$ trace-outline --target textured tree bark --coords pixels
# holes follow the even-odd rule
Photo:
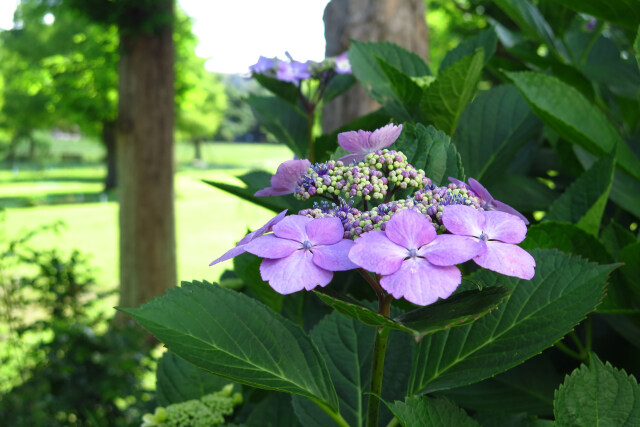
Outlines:
[[[428,56],[428,34],[426,25],[424,0],[331,0],[325,9],[323,19],[325,24],[326,56],[335,56],[347,50],[351,39],[362,41],[389,41],[400,45],[424,58]],[[323,131],[329,132],[361,116],[377,109],[380,105],[371,99],[362,87],[356,86],[348,92],[329,103],[323,112]]]
[[[104,189],[105,192],[117,188],[117,168],[116,145],[116,125],[115,121],[103,121],[102,138],[103,144],[105,145],[106,151],[106,157],[107,173],[104,184],[105,188]]]
[[[117,149],[120,208],[120,305],[126,307],[136,307],[177,284],[174,218],[173,155],[174,95],[174,50],[171,25],[166,24],[152,33],[130,32],[121,33],[121,57],[119,67],[119,115],[117,125]],[[170,14],[173,9],[173,1],[158,1],[155,12]],[[124,324],[123,317],[117,316],[116,324]]]

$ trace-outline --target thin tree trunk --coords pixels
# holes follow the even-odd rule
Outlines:
[[[325,24],[326,56],[335,56],[347,50],[350,45],[350,40],[367,41],[389,41],[400,45],[424,58],[428,56],[428,44],[424,0],[331,0],[325,9],[323,19]],[[323,111],[323,130],[328,133],[351,121],[380,107],[366,92],[361,86],[357,85],[347,93],[329,103]]]
[[[106,159],[107,173],[104,184],[104,192],[117,188],[117,167],[116,146],[117,148],[116,139],[116,127],[115,121],[103,121],[102,139],[106,149]]]
[[[194,155],[194,160],[198,161],[202,160],[202,140],[198,138],[193,141],[195,150]]]
[[[120,211],[120,306],[135,307],[163,293],[169,288],[175,286],[177,282],[174,218],[173,159],[174,91],[174,50],[171,25],[167,25],[153,34],[138,32],[133,34],[126,32],[121,33],[121,57],[119,67],[119,115],[117,129],[117,147]],[[154,13],[172,13],[173,1],[158,1]],[[123,318],[117,316],[115,324],[123,324]]]

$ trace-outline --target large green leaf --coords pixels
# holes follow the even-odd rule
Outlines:
[[[451,142],[449,136],[431,126],[426,127],[421,124],[416,125],[405,123],[403,127],[403,132],[395,143],[388,148],[401,151],[406,155],[409,163],[418,169],[423,169],[434,184],[441,185],[449,176],[464,180],[464,175],[461,158],[455,147]]]
[[[497,36],[494,27],[490,27],[475,36],[464,40],[453,49],[447,52],[440,65],[439,71],[440,73],[452,64],[466,56],[471,55],[480,48],[484,48],[484,63],[486,64],[492,57],[496,51],[497,43]]]
[[[630,29],[635,30],[640,23],[640,1],[636,0],[608,0],[605,2],[598,0],[555,0],[559,3],[570,9],[596,17],[603,19]]]
[[[629,285],[630,289],[633,293],[637,302],[640,302],[640,242],[636,242],[621,248],[619,261],[623,262],[624,266],[620,270]]]
[[[602,230],[601,239],[602,242],[608,252],[613,258],[618,259],[620,254],[621,249],[630,244],[634,243],[636,240],[635,236],[626,228],[617,223],[613,218],[610,223]]]
[[[131,316],[176,354],[188,362],[215,374],[250,386],[302,395],[334,411],[338,411],[338,400],[324,360],[308,336],[298,327],[255,300],[237,292],[205,282],[183,282],[182,286],[171,289],[164,295],[153,300],[138,308],[117,308]]]
[[[167,351],[158,362],[156,374],[156,397],[160,406],[166,406],[170,404],[178,403],[194,399],[199,399],[205,395],[221,390],[225,385],[229,384],[229,380],[198,368],[180,358],[171,352]]]
[[[284,393],[272,392],[267,395],[267,397],[262,400],[256,405],[251,407],[250,412],[241,427],[305,427],[298,420],[292,410],[292,404],[291,400],[292,396]],[[231,425],[225,424],[225,426],[234,427]]]
[[[546,419],[541,419],[526,413],[516,413],[518,414],[499,412],[479,412],[474,415],[474,419],[479,422],[482,427],[554,427],[555,425],[554,421]]]
[[[501,85],[494,87],[488,91],[480,93],[463,113],[452,140],[461,155],[466,175],[473,177],[487,186],[503,177],[507,168],[517,153],[541,128],[541,124],[519,92],[513,85]]]
[[[465,325],[473,322],[495,309],[508,294],[507,288],[499,286],[495,286],[484,289],[464,291],[430,305],[396,316],[391,319],[379,314],[367,307],[347,297],[338,298],[337,296],[319,292],[315,292],[322,300],[343,314],[357,319],[366,325],[378,327],[386,327],[403,331],[411,334],[416,341],[420,341],[424,336],[453,327]]]
[[[545,211],[557,196],[556,193],[547,186],[535,178],[523,175],[505,174],[503,178],[487,187],[490,192],[495,199],[505,202],[520,212],[533,212],[542,210]]]
[[[450,136],[454,134],[458,122],[462,113],[477,91],[477,86],[482,73],[484,54],[482,48],[475,53],[460,59],[441,72],[438,76],[424,92],[420,105],[425,120],[434,124],[435,127],[446,132]]]
[[[559,340],[597,306],[602,298],[606,277],[616,266],[592,264],[581,258],[552,250],[533,250],[532,254],[536,261],[536,274],[531,281],[508,277],[483,269],[472,277],[489,286],[497,283],[507,286],[511,292],[511,296],[499,309],[469,325],[439,332],[424,338],[419,345],[415,354],[409,390],[410,394],[448,389],[476,382],[495,375],[521,363]]]
[[[410,76],[402,72],[389,63],[378,57],[376,57],[378,64],[390,83],[391,87],[398,97],[400,101],[412,111],[415,110],[422,96],[422,89],[417,83],[412,80]],[[404,121],[411,118],[398,117],[398,119]]]
[[[603,113],[592,104],[579,92],[574,88],[562,82],[555,77],[533,72],[506,72],[541,119],[563,138],[577,145],[598,156],[609,153],[617,147],[617,165],[636,179],[640,181],[640,160],[632,151]]]
[[[566,378],[555,394],[555,413],[556,425],[560,427],[587,426],[635,426],[640,425],[640,387],[634,377],[626,374],[623,370],[618,370],[608,363],[604,364],[592,353],[589,366],[583,365]]]
[[[310,333],[312,339],[325,359],[339,399],[342,417],[352,426],[363,426],[366,415],[366,397],[363,393],[369,389],[371,362],[375,331],[355,319],[343,316],[335,311],[323,319]],[[322,427],[336,425],[333,421],[316,406],[306,399],[296,396],[293,399],[293,406],[296,413],[303,425]]]
[[[478,423],[466,414],[467,413],[445,398],[429,398],[425,396],[418,396],[414,397],[408,397],[405,402],[396,401],[390,406],[397,419],[403,427],[425,426],[434,427],[480,427]]]
[[[327,86],[324,91],[322,98],[323,103],[325,104],[348,91],[356,82],[355,78],[350,74],[339,74],[332,77],[332,78]]]
[[[294,106],[297,106],[299,100],[298,95],[298,88],[294,83],[279,80],[276,78],[268,76],[264,74],[254,73],[252,77],[262,86],[277,96],[286,101]]]
[[[546,220],[552,220],[576,223],[578,227],[595,236],[599,234],[600,225],[613,180],[615,151],[601,158],[589,169],[570,185],[562,195],[552,203],[545,217]]]
[[[259,269],[262,259],[249,253],[244,253],[233,258],[233,263],[234,271],[251,292],[274,311],[278,313],[282,311],[284,296],[278,293],[271,288],[267,282],[263,281]]]
[[[258,122],[280,142],[285,144],[300,158],[307,158],[309,130],[308,120],[305,114],[297,108],[280,98],[269,96],[261,96],[250,94],[247,101],[251,107]]]

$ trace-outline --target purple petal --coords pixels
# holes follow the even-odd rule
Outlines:
[[[299,215],[292,215],[287,217],[286,217],[272,228],[275,235],[280,238],[292,240],[302,243],[309,239],[305,230],[306,224],[314,220],[313,218]]]
[[[486,244],[487,250],[473,259],[481,267],[506,275],[528,280],[534,276],[535,272],[535,260],[528,252],[516,245],[494,241],[488,241]]]
[[[438,298],[446,298],[452,294],[461,282],[461,273],[456,267],[450,266],[446,267],[434,266],[427,261],[421,258],[412,258],[404,261],[400,269],[392,275],[385,276],[380,280],[380,284],[386,291],[390,293],[396,298],[404,297],[408,301],[420,305],[427,305],[437,301]]]
[[[257,63],[249,67],[250,71],[257,73],[263,73],[271,69],[275,68],[276,63],[273,59],[264,57],[265,56],[260,56]]]
[[[376,150],[380,150],[389,146],[395,142],[398,138],[402,131],[402,125],[396,126],[392,124],[387,125],[374,131],[369,139],[369,145],[371,149]]]
[[[468,206],[460,205],[449,205],[444,207],[442,218],[443,224],[450,233],[458,235],[471,236],[479,237],[482,233],[485,222],[485,218],[482,212]]]
[[[502,202],[497,200],[492,200],[490,210],[505,212],[514,215],[518,217],[527,225],[529,224],[529,220],[522,214],[515,209],[508,205]]]
[[[368,140],[372,133],[368,131],[358,130],[360,131],[353,131],[343,132],[338,134],[338,142],[341,147],[348,151],[356,153],[361,153],[365,151],[369,146]]]
[[[226,252],[220,257],[210,263],[209,266],[211,266],[217,264],[217,263],[225,261],[246,252],[245,247],[245,245],[240,245],[239,243],[239,245],[233,248],[232,248]]]
[[[402,262],[408,255],[407,249],[397,245],[388,239],[385,233],[381,231],[374,230],[363,234],[355,240],[355,243],[349,253],[349,259],[355,264],[369,271],[379,274],[387,275],[396,272],[401,266]]]
[[[343,239],[335,244],[329,245],[315,246],[312,248],[313,256],[313,262],[318,266],[326,270],[333,271],[344,271],[358,268],[358,266],[352,262],[350,260],[348,256],[350,250],[354,244],[353,240]]]
[[[291,240],[279,238],[272,234],[268,234],[255,239],[244,246],[246,251],[262,258],[276,259],[285,257],[291,255],[296,250],[301,249],[301,243]]]
[[[306,224],[305,229],[310,242],[314,245],[332,245],[343,239],[344,233],[344,228],[340,219],[333,217],[327,217],[323,218],[318,218]]]
[[[418,250],[418,255],[425,257],[430,263],[440,266],[451,266],[465,262],[473,258],[485,250],[485,243],[473,237],[444,234],[437,236],[435,240],[424,246]]]
[[[492,240],[497,240],[505,243],[516,244],[522,242],[526,236],[527,228],[524,222],[519,218],[508,213],[497,211],[484,211],[485,220],[486,220],[483,232]]]
[[[386,236],[393,242],[408,249],[417,249],[433,240],[436,236],[436,231],[433,225],[425,216],[411,209],[407,209],[397,213],[391,217],[386,226],[385,231]]]
[[[347,51],[335,57],[335,67],[334,69],[337,74],[351,74],[352,72],[351,66],[348,58]]]
[[[273,226],[282,220],[285,216],[287,212],[287,208],[281,212],[273,218],[269,220],[266,224],[254,231],[248,234],[242,239],[240,241],[237,245],[245,244],[254,239],[261,236],[266,233],[271,231]]]
[[[303,250],[293,252],[294,253],[287,257],[278,259],[264,259],[260,266],[260,270],[262,279],[269,282],[270,286],[277,292],[281,294],[289,294],[304,289],[310,290],[318,286],[326,286],[332,279],[333,273],[315,265],[312,260],[313,255],[309,251]]]
[[[368,153],[357,153],[353,154],[350,154],[342,157],[338,160],[342,161],[345,165],[350,164],[354,162],[357,163],[361,161],[365,158]]]
[[[485,204],[487,204],[494,200],[490,193],[486,189],[486,188],[473,178],[469,178],[468,180],[470,188],[482,199]]]

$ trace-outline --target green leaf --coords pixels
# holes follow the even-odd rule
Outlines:
[[[480,412],[473,417],[484,427],[554,427],[555,425],[554,421],[545,419],[540,419],[525,413],[512,414],[508,413],[492,412]]]
[[[572,10],[600,18],[625,27],[629,29],[635,30],[640,23],[640,1],[636,0],[608,0],[604,2],[597,0],[557,0],[557,2]]]
[[[440,65],[439,72],[440,73],[454,63],[466,56],[472,55],[475,52],[480,48],[484,48],[484,65],[488,62],[495,53],[497,45],[497,36],[494,27],[490,27],[475,36],[464,40],[457,47],[447,52]]]
[[[636,240],[635,236],[627,229],[618,224],[613,218],[610,223],[604,228],[601,235],[601,239],[608,252],[614,259],[618,259],[621,249],[630,244],[634,243]]]
[[[310,335],[326,362],[339,399],[341,414],[350,426],[362,426],[366,417],[366,397],[363,393],[369,389],[372,353],[375,334],[375,330],[359,322],[355,319],[343,316],[335,311],[326,317],[311,331]],[[296,414],[303,425],[322,427],[336,425],[326,414],[308,400],[295,396],[292,401]]]
[[[325,104],[329,102],[348,91],[354,85],[356,81],[352,74],[339,74],[332,77],[332,78],[327,86],[324,91],[322,98],[323,103]]]
[[[466,174],[488,185],[492,182],[499,181],[515,156],[520,149],[540,131],[541,124],[515,86],[511,85],[500,85],[478,95],[462,114],[457,130],[452,139],[461,156]]]
[[[568,59],[568,54],[561,41],[556,38],[550,26],[537,8],[528,0],[496,0],[495,3],[517,24],[520,29],[532,39],[545,44],[563,58]]]
[[[287,394],[274,392],[270,394],[251,409],[250,414],[244,424],[248,427],[303,427],[293,413],[292,408],[291,396]]]
[[[309,125],[306,115],[298,109],[280,98],[268,96],[259,96],[250,94],[247,101],[251,107],[258,122],[280,142],[285,144],[300,158],[307,158]]]
[[[551,250],[533,250],[532,254],[536,261],[536,275],[529,281],[505,276],[486,270],[479,271],[472,278],[488,286],[496,284],[507,286],[511,292],[509,299],[497,310],[470,325],[443,331],[425,337],[418,346],[414,359],[409,390],[410,394],[450,389],[482,380],[515,366],[557,342],[597,306],[602,297],[606,277],[616,266],[591,264],[582,258]]]
[[[482,73],[484,53],[481,49],[472,55],[464,57],[451,65],[437,76],[436,80],[424,91],[420,106],[422,110],[424,119],[434,124],[435,127],[444,131],[449,135],[453,135],[462,113],[477,91],[477,86]]]
[[[252,76],[259,84],[277,96],[294,106],[297,106],[298,100],[298,90],[297,86],[290,82],[282,81],[264,74],[254,73]]]
[[[443,131],[438,131],[432,126],[425,127],[421,124],[416,125],[404,123],[402,133],[396,142],[389,147],[389,149],[401,151],[406,155],[409,163],[418,169],[422,169],[435,185],[441,185],[447,177],[454,177],[460,179],[465,179],[460,156],[450,139]]]
[[[276,292],[269,286],[267,282],[263,281],[259,269],[262,259],[249,253],[244,253],[233,258],[234,273],[239,277],[252,293],[275,312],[280,314],[283,304],[284,296]]]
[[[166,406],[170,404],[178,403],[194,399],[199,399],[205,395],[221,390],[225,385],[229,384],[229,380],[205,371],[185,361],[167,350],[158,362],[156,374],[156,395],[159,406]]]
[[[422,88],[407,75],[402,72],[389,63],[378,57],[376,57],[378,64],[390,83],[391,87],[403,104],[409,107],[413,107],[412,110],[416,107],[420,100],[422,95]],[[402,120],[406,120],[406,118],[397,118]]]
[[[625,264],[621,267],[620,271],[626,280],[631,290],[635,296],[636,301],[640,302],[640,263],[637,261],[640,260],[640,241],[626,246],[620,251],[620,259],[618,260]]]
[[[149,302],[138,308],[117,308],[131,316],[176,354],[185,360],[201,368],[233,381],[256,387],[302,395],[324,405],[334,411],[338,409],[337,397],[325,363],[315,346],[307,335],[298,327],[255,300],[237,292],[205,282],[183,282],[182,286],[171,289],[164,295]]]
[[[578,227],[595,236],[599,235],[599,228],[612,184],[614,168],[615,151],[599,160],[589,169],[570,185],[562,195],[552,203],[544,219],[576,223]]]
[[[572,143],[582,147],[591,153],[598,156],[609,153],[617,146],[617,165],[636,179],[640,181],[640,160],[632,151],[603,113],[594,106],[577,90],[554,77],[534,72],[506,72],[509,76],[541,119],[563,138]]]
[[[403,331],[412,335],[416,341],[420,341],[424,336],[443,330],[471,323],[495,309],[508,294],[506,288],[499,286],[478,290],[473,290],[457,293],[447,299],[439,300],[435,303],[400,315],[391,319],[385,317],[347,297],[330,296],[324,293],[316,292],[318,297],[338,311],[347,316],[355,318],[367,325],[376,327],[380,326]]]
[[[416,397],[409,397],[403,402],[396,401],[390,407],[403,427],[425,426],[434,427],[480,427],[478,423],[466,414],[467,413],[445,398],[431,398],[424,396],[418,396]]]
[[[522,175],[505,174],[502,179],[487,187],[490,192],[495,199],[505,202],[520,212],[532,212],[542,210],[546,210],[557,196],[550,188],[535,178]]]
[[[636,426],[640,424],[640,387],[634,377],[626,374],[625,370],[618,370],[608,363],[604,364],[592,352],[589,366],[583,365],[566,378],[555,394],[555,413],[556,425],[560,427],[567,426]]]

